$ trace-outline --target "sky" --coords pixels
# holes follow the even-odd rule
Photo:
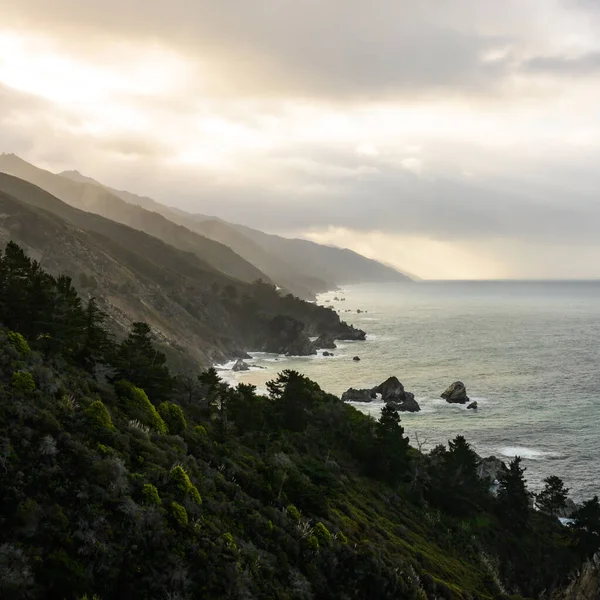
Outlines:
[[[51,171],[75,169],[108,185],[152,197],[167,204],[274,232],[347,247],[425,278],[600,278],[600,2],[596,0],[419,0],[172,0],[165,2],[142,0],[0,0],[0,152],[10,152]]]

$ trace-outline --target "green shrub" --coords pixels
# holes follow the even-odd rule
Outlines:
[[[171,514],[174,519],[180,526],[184,527],[188,525],[189,520],[188,515],[186,510],[183,506],[176,502],[172,502],[171,507]]]
[[[228,533],[223,534],[222,538],[223,538],[226,547],[231,550],[237,550],[237,546],[233,537],[231,533],[227,532]]]
[[[135,386],[127,381],[123,380],[115,384],[115,389],[123,401],[124,407],[128,415],[146,425],[163,434],[167,434],[167,426],[146,394],[144,390]]]
[[[194,433],[199,436],[204,437],[208,436],[207,435],[207,431],[205,427],[201,425],[197,425],[194,429]]]
[[[149,483],[145,483],[142,489],[142,495],[144,504],[150,506],[154,505],[161,506],[161,500],[157,488],[153,485]]]
[[[291,505],[288,505],[286,510],[287,514],[291,519],[295,521],[299,521],[301,517],[301,515],[299,511],[294,505],[290,504]]]
[[[168,402],[163,402],[158,408],[158,412],[167,425],[169,432],[174,435],[182,435],[185,431],[187,427],[187,423],[182,409],[176,404]]]
[[[181,497],[189,495],[192,500],[198,504],[202,503],[201,497],[196,487],[192,483],[183,467],[177,466],[172,469],[170,473],[170,478]]]
[[[328,545],[331,541],[332,537],[330,532],[322,522],[318,522],[314,528],[313,533],[316,537],[319,542],[319,545],[322,546]]]
[[[32,392],[36,390],[36,385],[32,374],[26,371],[17,371],[12,374],[11,384],[13,388],[22,392],[27,393]]]
[[[311,536],[307,538],[307,543],[308,547],[312,550],[318,550],[319,548],[319,542],[316,536],[315,535],[311,535]]]
[[[337,542],[343,545],[347,544],[348,543],[348,539],[343,532],[339,531],[336,535]]]
[[[31,352],[30,346],[25,339],[20,333],[13,331],[9,331],[7,335],[8,340],[22,357],[28,356]]]
[[[113,430],[114,428],[110,414],[104,404],[99,400],[95,400],[85,411],[85,412],[94,430],[98,431],[107,430]]]

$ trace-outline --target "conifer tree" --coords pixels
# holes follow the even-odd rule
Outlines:
[[[522,458],[517,456],[509,463],[509,467],[505,469],[498,476],[500,486],[498,492],[497,498],[501,515],[504,518],[508,525],[518,529],[526,526],[529,519],[529,494],[526,487],[526,481],[524,475],[525,468],[521,466]]]
[[[400,423],[400,418],[397,409],[393,405],[388,403],[381,409],[381,415],[376,427],[376,436],[377,442],[375,456],[375,471],[381,472],[386,478],[392,482],[397,482],[407,469],[408,463],[408,453],[409,441],[407,437],[404,437],[404,430]]]
[[[537,504],[541,511],[552,516],[557,516],[560,510],[565,508],[568,495],[569,489],[565,487],[562,479],[556,476],[550,476],[544,479],[545,486],[541,492],[536,497]]]
[[[586,557],[591,556],[600,549],[600,502],[597,495],[584,503],[581,507],[573,513],[572,517],[574,521],[573,528],[578,549]]]

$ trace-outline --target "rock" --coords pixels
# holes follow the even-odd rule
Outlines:
[[[477,410],[478,406],[478,405],[477,401],[473,401],[466,407],[468,409],[472,409]]]
[[[600,551],[585,562],[581,568],[573,574],[569,582],[564,588],[555,590],[549,595],[543,596],[547,600],[600,600]]]
[[[559,517],[566,518],[570,518],[576,510],[578,510],[582,505],[575,503],[571,498],[567,498],[564,508],[561,509],[555,514]]]
[[[449,386],[440,396],[450,403],[455,403],[464,404],[469,402],[469,398],[466,393],[466,389],[464,384],[460,381],[456,381]]]
[[[361,360],[359,356],[355,356],[352,358],[354,359],[352,360],[357,362]]]
[[[337,347],[334,340],[333,335],[325,333],[320,335],[314,343],[314,346],[318,349],[334,349]]]
[[[403,412],[418,412],[421,410],[419,404],[415,399],[413,394],[409,392],[405,392],[404,397],[402,401],[391,400],[386,403],[392,406],[397,410]]]
[[[339,299],[336,295],[336,297],[334,297],[334,301],[339,301]]]
[[[480,479],[488,479],[491,485],[498,479],[499,473],[506,468],[505,462],[493,456],[485,458],[481,458],[477,467],[477,474]]]
[[[327,351],[324,351],[322,355],[325,357],[329,357],[334,356],[333,354]]]
[[[288,356],[304,356],[313,355],[317,353],[314,345],[305,332],[303,323],[287,315],[278,315],[272,319],[265,331],[265,338],[260,345],[260,350],[271,353],[280,354],[284,354]]]
[[[348,325],[344,322],[341,323],[342,326],[339,331],[334,333],[334,338],[338,340],[351,341],[364,341],[366,338],[366,332],[351,325]]]
[[[361,309],[357,309],[357,314],[361,314],[363,311]]]
[[[386,402],[391,401],[400,402],[404,401],[406,395],[403,384],[395,377],[393,376],[374,388],[373,391],[376,394],[381,394],[383,401]]]
[[[341,397],[342,401],[346,402],[350,401],[357,402],[371,402],[375,397],[375,396],[370,389],[357,389],[351,388],[344,392]]]
[[[243,371],[247,371],[251,368],[241,359],[238,359],[232,368],[232,371],[237,372]]]

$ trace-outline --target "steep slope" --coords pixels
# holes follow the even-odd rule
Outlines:
[[[77,171],[65,171],[59,175],[79,182],[103,187],[127,202],[144,208],[162,215],[174,223],[181,225],[207,238],[224,244],[253,264],[281,287],[297,296],[308,299],[314,299],[314,294],[330,290],[336,287],[334,279],[324,280],[299,271],[275,254],[266,250],[260,245],[236,229],[236,227],[222,220],[202,215],[198,217],[161,204],[150,198],[137,195],[127,191],[109,188],[89,177],[83,175]]]
[[[75,181],[38,168],[13,155],[0,155],[0,172],[7,173],[35,184],[68,204],[89,212],[95,213],[112,220],[145,232],[181,250],[191,252],[223,273],[246,282],[251,282],[258,279],[269,280],[267,276],[252,264],[238,255],[229,247],[209,239],[171,221],[160,214],[126,202],[105,188],[83,181]]]
[[[357,332],[342,322],[334,311],[290,297],[282,297],[267,283],[252,285],[228,277],[194,255],[177,249],[145,233],[70,206],[38,187],[12,176],[0,173],[0,241],[13,240],[26,248],[29,254],[54,274],[65,273],[73,278],[77,286],[87,294],[97,296],[111,317],[116,333],[122,333],[134,321],[144,320],[160,333],[162,340],[180,359],[204,364],[244,355],[247,350],[268,350],[280,339],[272,329],[272,320],[284,316],[301,326],[294,329],[297,337],[286,340],[290,345],[306,339],[307,335],[332,334],[339,337],[356,337]]]
[[[299,239],[291,239],[269,234],[241,225],[235,225],[237,229],[270,253],[275,254],[302,272],[310,274],[321,279],[334,281],[340,285],[358,283],[387,282],[410,282],[411,278],[391,267],[365,257],[351,250],[318,244],[310,241]]]

